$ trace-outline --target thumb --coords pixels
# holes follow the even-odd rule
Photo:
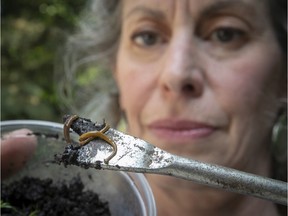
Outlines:
[[[35,136],[31,136],[32,131],[31,131],[27,129],[19,129],[21,130],[16,130],[8,134],[4,135],[2,139],[1,140],[1,179],[7,178],[9,176],[20,170],[32,156],[36,148],[37,142]]]

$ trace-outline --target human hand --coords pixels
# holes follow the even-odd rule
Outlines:
[[[19,129],[21,130],[16,130],[8,134],[4,135],[1,139],[1,179],[7,178],[8,177],[15,173],[25,166],[26,163],[33,154],[36,148],[37,142],[35,137],[33,136],[28,136],[29,133],[33,133],[30,130],[26,129]]]

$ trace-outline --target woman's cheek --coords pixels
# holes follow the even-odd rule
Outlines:
[[[257,53],[251,51],[250,55],[248,54],[238,58],[237,61],[233,61],[226,64],[222,64],[220,71],[220,74],[222,70],[222,76],[215,76],[216,82],[220,85],[216,87],[222,91],[217,94],[219,97],[226,96],[226,99],[223,99],[225,105],[232,112],[238,113],[242,115],[257,114],[261,110],[266,109],[271,102],[271,96],[275,97],[277,90],[277,83],[279,83],[279,75],[281,72],[278,67],[279,62],[272,59],[266,54],[260,53],[260,51]]]
[[[130,130],[128,131],[135,135],[139,136],[141,131],[141,113],[150,97],[151,93],[155,87],[153,87],[153,77],[147,65],[135,64],[135,62],[129,60],[129,58],[123,58],[126,56],[122,55],[123,57],[119,59],[120,64],[118,65],[116,73],[116,79],[118,86],[120,94],[120,104],[121,108],[124,112],[127,119]]]

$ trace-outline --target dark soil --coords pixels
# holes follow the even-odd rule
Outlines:
[[[37,178],[25,177],[23,179],[7,184],[1,183],[1,215],[4,216],[33,216],[74,216],[106,216],[110,215],[108,203],[100,200],[97,194],[91,191],[83,191],[84,187],[80,177],[76,177],[68,183],[56,183],[49,179],[41,180]],[[3,208],[3,203],[7,203],[14,208]]]
[[[1,215],[6,216],[86,216],[106,216],[111,215],[109,209],[108,203],[100,200],[97,194],[91,191],[83,191],[84,187],[80,177],[76,177],[69,182],[63,183],[55,182],[51,179],[40,180],[39,178],[25,177],[22,179],[9,184],[1,183]],[[62,155],[61,154],[55,155],[55,163],[67,165],[70,164],[78,165],[76,159],[78,155],[78,150],[81,146],[77,143],[72,143],[72,145],[67,145]],[[95,123],[88,119],[78,117],[71,126],[71,129],[79,135],[94,130],[101,130],[105,125],[105,123]],[[64,121],[71,116],[69,115],[65,115],[63,119]],[[4,207],[5,203],[13,207],[9,207]],[[37,134],[33,133],[33,135],[41,136],[44,134]],[[85,168],[85,164],[80,164],[81,166]]]

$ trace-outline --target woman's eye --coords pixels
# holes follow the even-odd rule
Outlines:
[[[152,46],[163,43],[164,41],[159,34],[158,34],[154,32],[145,31],[143,32],[137,33],[133,35],[132,36],[131,38],[134,43],[139,46],[143,47],[147,47]]]
[[[245,32],[239,29],[228,27],[221,27],[223,28],[216,29],[211,35],[211,40],[214,41],[221,43],[230,43],[239,41],[244,39],[245,37]]]

